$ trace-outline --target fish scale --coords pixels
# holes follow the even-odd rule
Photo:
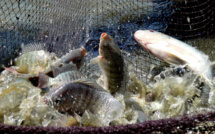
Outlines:
[[[66,82],[71,82],[78,79],[84,78],[84,77],[80,72],[76,71],[67,71],[69,72],[65,72],[60,74],[55,78],[50,78],[50,85],[53,85],[58,83],[61,82],[65,83]]]
[[[76,112],[80,114],[83,114],[86,109],[89,109],[91,111],[90,109],[92,109],[92,104],[93,105],[95,104],[95,100],[97,100],[99,96],[96,96],[96,94],[94,94],[91,92],[85,89],[89,87],[84,87],[82,84],[79,90],[81,92],[75,91],[78,93],[73,97],[78,98],[78,100],[73,104],[76,104],[71,107],[74,107],[77,111]],[[79,99],[79,97],[80,99],[82,95],[83,96],[81,93],[86,93],[84,97],[86,98],[86,101],[84,101],[85,102],[87,102],[85,107],[83,107],[82,103],[83,103],[83,100]],[[95,111],[96,109],[93,108]]]
[[[100,66],[104,77],[104,83],[105,89],[111,91],[109,92],[114,93],[118,91],[121,92],[120,90],[123,89],[124,83],[126,83],[126,73],[124,69],[124,62],[123,57],[120,50],[118,46],[115,42],[114,39],[107,34],[105,33],[103,33],[100,38],[99,51],[99,53],[102,58],[100,58],[99,63]]]
[[[67,83],[59,87],[54,90],[52,90],[46,95],[45,100],[46,104],[49,100],[48,97],[50,97],[53,103],[54,108],[55,108],[60,112],[65,112],[71,115],[77,114],[81,115],[87,110],[94,114],[104,113],[109,113],[108,111],[106,112],[106,110],[115,111],[109,106],[113,106],[117,109],[121,109],[122,107],[121,103],[117,100],[109,93],[95,83],[89,84],[92,82],[90,81],[86,81],[78,80],[78,81]],[[58,102],[61,105],[57,105]],[[50,101],[49,105],[52,104]],[[97,89],[100,88],[102,89]],[[116,106],[113,105],[118,105]]]

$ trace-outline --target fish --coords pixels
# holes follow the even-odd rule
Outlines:
[[[38,50],[40,51],[34,51],[28,52],[16,58],[14,62],[15,62],[15,66],[11,67],[19,73],[28,74],[36,74],[47,69],[56,59],[57,58],[53,55],[43,50]]]
[[[52,69],[54,77],[54,78],[51,77],[47,75],[42,72],[39,73],[39,82],[38,87],[42,89],[53,86],[56,87],[57,85],[57,87],[66,83],[72,82],[72,81],[80,79],[86,79],[86,77],[80,73],[77,69],[76,65],[72,62],[68,64],[63,64],[62,67],[54,67],[53,65]]]
[[[13,66],[9,68],[4,67],[4,69],[9,70],[7,71],[15,72],[19,73],[19,75],[25,74],[36,75],[38,76],[39,71],[40,72],[44,72],[44,73],[49,75],[52,76],[52,70],[51,66],[57,67],[61,67],[63,63],[64,64],[67,64],[71,62],[72,62],[76,65],[78,69],[82,66],[84,59],[84,58],[87,54],[87,52],[85,48],[84,47],[80,47],[80,48],[74,50],[70,50],[70,52],[66,54],[59,59],[56,57],[54,53],[48,53],[48,52],[44,50],[40,50],[32,51],[30,50],[37,49],[42,49],[43,45],[42,47],[40,44],[36,46],[40,46],[35,48],[31,45],[35,45],[36,44],[32,44],[25,47],[24,46],[22,51],[23,51],[22,55],[15,59],[15,66]],[[31,77],[35,77],[37,76],[28,76]]]
[[[44,98],[44,102],[48,105],[56,109],[61,113],[69,114],[70,115],[75,116],[75,114],[82,116],[86,110],[87,110],[98,117],[104,124],[108,124],[109,122],[115,118],[119,117],[122,112],[123,112],[123,108],[122,104],[109,93],[95,82],[90,80],[78,80],[68,83],[64,84],[55,89],[48,92]]]
[[[169,36],[159,32],[152,30],[139,30],[134,33],[134,37],[138,44],[144,49],[156,57],[170,64],[177,65],[182,65],[187,66],[197,74],[203,77],[207,82],[211,84],[211,80],[213,79],[213,72],[210,59],[207,55],[195,48],[181,41]]]
[[[68,51],[70,52],[66,54],[60,58],[60,60],[53,64],[56,65],[54,66],[60,65],[62,64],[71,62],[72,61],[75,65],[76,63],[76,65],[79,70],[80,68],[83,64],[84,58],[87,54],[87,52],[85,48],[84,47],[80,47],[80,48]]]
[[[212,82],[214,75],[212,67],[212,64],[208,56],[202,52],[195,48],[181,41],[169,36],[159,32],[152,30],[139,30],[134,33],[134,37],[137,43],[144,49],[156,57],[172,65],[176,65],[180,67],[187,67],[191,70],[198,76],[196,76],[197,80],[199,75],[203,79],[205,84],[203,84],[201,98],[202,96],[202,103],[203,105],[207,104],[210,90],[214,85]]]
[[[91,63],[98,62],[100,67],[102,71],[103,76],[104,88],[110,92],[111,93],[119,92],[123,92],[123,91],[125,87],[126,79],[126,74],[127,76],[124,60],[119,47],[118,46],[115,42],[115,41],[111,36],[106,33],[102,33],[100,38],[99,49],[99,56],[91,60]]]

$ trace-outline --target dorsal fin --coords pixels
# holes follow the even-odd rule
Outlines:
[[[37,51],[42,50],[46,51],[45,46],[45,44],[43,43],[31,43],[29,44],[25,44],[27,45],[22,44],[21,46],[22,50],[21,53],[23,54],[33,51]]]
[[[94,81],[87,79],[80,79],[72,82],[75,83],[81,83],[89,86],[98,90],[108,92],[107,90],[106,90]]]

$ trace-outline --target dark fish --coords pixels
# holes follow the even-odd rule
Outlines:
[[[120,49],[112,37],[105,33],[103,33],[100,38],[99,48],[99,52],[98,61],[102,71],[104,78],[104,87],[105,89],[110,91],[110,93],[114,93],[122,89],[126,82],[126,78],[125,65]]]
[[[123,107],[121,103],[113,97],[110,93],[105,90],[100,86],[94,82],[88,81],[79,81],[81,80],[65,84],[55,89],[48,92],[44,100],[47,104],[52,106],[60,112],[63,113],[67,113],[74,116],[75,114],[82,115],[83,115],[86,110],[87,110],[93,114],[95,114],[99,116],[103,115],[104,117],[105,118],[114,117],[119,114],[123,111]]]

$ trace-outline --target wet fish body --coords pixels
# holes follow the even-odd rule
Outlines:
[[[40,88],[44,88],[54,86],[59,86],[64,84],[67,83],[71,82],[75,80],[81,79],[85,79],[86,77],[82,75],[79,71],[75,70],[73,71],[68,71],[60,74],[57,76],[58,77],[52,78],[48,76],[43,73],[39,73],[39,85],[38,87]]]
[[[74,82],[68,83],[61,86],[49,92],[45,98],[45,102],[50,105],[51,105],[60,112],[65,113],[72,115],[78,114],[79,115],[83,115],[86,110],[87,110],[93,114],[95,114],[99,116],[103,115],[103,119],[105,120],[110,117],[114,117],[113,118],[117,116],[123,111],[122,104],[117,100],[109,93],[102,88],[102,87],[98,85],[94,82],[86,81],[76,81]]]
[[[84,59],[84,58],[87,54],[87,52],[85,48],[83,47],[73,50],[69,50],[71,51],[65,55],[64,56],[60,58],[61,59],[54,64],[56,66],[66,63],[66,64],[72,61],[75,65],[76,63],[76,65],[78,69],[82,66]]]
[[[207,82],[211,84],[211,80],[213,79],[213,72],[210,59],[207,55],[191,46],[181,41],[176,39],[169,36],[153,30],[139,30],[135,32],[134,37],[138,44],[152,54],[162,60],[170,64],[187,66],[191,69],[198,75],[202,76],[206,81]]]
[[[45,70],[56,60],[55,56],[54,56],[47,52],[43,50],[38,50],[40,51],[33,51],[23,54],[17,58],[15,60],[15,67],[14,67],[17,72],[27,74],[36,74]]]
[[[110,93],[114,93],[121,90],[122,91],[124,86],[125,86],[126,81],[126,77],[125,66],[124,60],[122,55],[120,49],[112,37],[105,33],[103,33],[100,38],[99,49],[99,64],[103,74],[104,80],[104,85],[105,89],[110,91]]]

